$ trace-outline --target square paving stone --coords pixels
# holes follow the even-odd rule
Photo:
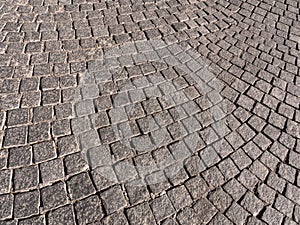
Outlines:
[[[273,155],[273,154],[268,151],[265,151],[260,158],[260,160],[265,166],[269,168],[273,171],[275,171],[275,168],[276,170],[278,163],[279,165],[279,159]]]
[[[0,177],[0,194],[7,193],[9,192],[11,185],[11,175],[12,171],[10,170],[1,170]]]
[[[14,203],[14,210],[13,214],[15,218],[20,218],[27,217],[38,214],[39,210],[39,200],[40,196],[38,191],[32,191],[28,192],[20,193],[15,194]]]
[[[109,127],[100,128],[99,130],[100,138],[101,136],[101,141],[106,144],[106,143],[110,143],[114,142],[118,140],[118,135],[116,127],[109,126]]]
[[[1,170],[0,175],[0,192],[1,194],[6,193],[8,193],[10,189],[11,185],[11,175],[12,171],[10,170]]]
[[[132,161],[130,160],[125,159],[125,160],[118,162],[114,167],[114,169],[119,181],[122,182],[128,181],[138,176],[138,174],[134,165]]]
[[[263,220],[269,224],[272,225],[281,224],[284,216],[281,213],[274,209],[269,207],[267,207],[262,216],[262,220]]]
[[[63,103],[65,104],[56,105],[55,108],[55,114],[58,119],[68,118],[72,116],[73,111],[72,106],[70,103]]]
[[[295,202],[299,205],[300,205],[300,188],[288,183],[286,190],[285,196]]]
[[[110,96],[102,96],[100,97],[95,100],[95,104],[97,111],[101,111],[111,108],[112,105],[111,100],[109,97]]]
[[[237,201],[238,200],[245,194],[246,190],[246,188],[240,183],[235,179],[232,179],[224,185],[224,190],[229,194],[230,194],[233,199]]]
[[[67,195],[64,184],[65,183],[59,182],[41,189],[41,194],[42,208],[43,212],[45,210],[49,210],[53,208],[55,208],[66,203],[67,201]]]
[[[146,154],[139,155],[135,157],[134,158],[134,163],[138,172],[141,177],[143,177],[147,174],[152,173],[155,169],[156,171],[157,167],[154,160],[153,159],[152,155],[149,153],[144,153]]]
[[[203,180],[200,176],[196,176],[196,177],[191,178],[185,182],[185,185],[186,187],[193,199],[198,199],[204,195],[210,190],[204,179]]]
[[[50,225],[65,224],[75,224],[74,218],[73,209],[71,205],[67,205],[60,208],[54,210],[50,212],[49,213],[47,216],[47,220],[49,224]]]
[[[101,202],[97,196],[92,196],[75,203],[75,211],[78,224],[82,225],[95,222],[99,220],[103,217],[103,213],[101,207]]]
[[[231,157],[240,170],[244,169],[245,168],[251,164],[252,162],[252,161],[245,153],[242,149],[239,149],[235,151],[231,156]]]
[[[53,158],[56,157],[56,152],[53,141],[47,141],[43,142],[36,144],[33,145],[33,154],[34,162],[36,163],[48,160]]]
[[[126,210],[127,217],[130,223],[130,224],[134,225],[149,224],[156,224],[155,221],[154,217],[148,203],[142,203],[142,204],[135,206]]]
[[[171,202],[167,196],[168,195],[164,195],[154,199],[150,202],[150,206],[157,221],[160,221],[173,214],[175,211],[174,207],[173,207]]]
[[[83,100],[75,105],[75,111],[78,116],[82,116],[91,114],[95,113],[95,107],[92,100],[88,99],[87,100]]]
[[[64,176],[64,170],[62,161],[59,157],[58,159],[56,159],[39,164],[41,181],[44,183],[52,182],[63,178]]]
[[[60,102],[60,90],[46,90],[42,92],[42,104],[44,105],[55,104]]]
[[[110,146],[110,148],[116,160],[120,160],[125,158],[129,158],[133,153],[132,149],[127,146],[121,142],[119,140],[118,142],[112,143]]]
[[[204,163],[200,158],[201,157],[195,156],[191,156],[191,157],[187,159],[184,163],[185,168],[191,177],[192,176],[198,175],[198,174],[206,169],[206,165]]]
[[[287,180],[291,183],[294,183],[295,179],[296,179],[296,175],[297,171],[296,169],[288,165],[281,163],[279,167],[279,169],[278,174],[283,178]]]
[[[15,127],[6,129],[5,131],[3,145],[6,147],[12,146],[21,145],[26,143],[27,127],[23,126],[24,127]]]
[[[94,183],[97,190],[98,191],[105,189],[117,183],[118,181],[115,173],[112,167],[110,166],[107,166],[103,167],[98,167],[92,170],[91,173],[91,177]]]
[[[15,169],[14,171],[13,180],[14,190],[23,190],[35,187],[38,185],[38,170],[37,166],[27,166],[29,167],[24,167]]]
[[[221,185],[225,182],[225,178],[224,177],[220,171],[216,166],[214,166],[207,170],[202,173],[205,180],[209,185],[209,186],[213,187],[217,187]]]
[[[50,128],[49,123],[43,122],[41,123],[40,123],[29,126],[28,135],[28,140],[30,143],[35,142],[42,141],[46,140],[50,138]]]
[[[11,148],[9,149],[8,164],[9,167],[12,167],[29,165],[31,161],[31,147],[29,146],[23,146],[25,147],[21,147]]]
[[[208,198],[216,208],[223,212],[230,206],[232,202],[232,198],[225,192],[222,189],[218,188],[220,189],[216,189],[214,192],[210,193]]]
[[[71,120],[72,133],[77,135],[84,132],[89,131],[87,130],[91,129],[91,124],[90,120],[88,116],[84,116],[84,117],[75,118]],[[69,126],[68,124],[67,126]]]
[[[169,166],[164,170],[167,177],[172,185],[174,186],[178,185],[182,183],[186,180],[188,179],[188,175],[186,171],[181,163],[176,163],[170,166]]]
[[[91,180],[88,174],[86,173],[82,173],[72,177],[67,181],[68,191],[70,194],[71,199],[78,199],[89,195],[96,191],[95,190]]]
[[[92,129],[90,130],[80,134],[79,137],[79,143],[81,147],[81,150],[87,150],[96,146],[99,146],[101,144],[99,136],[99,133],[95,130]]]
[[[275,201],[275,203],[274,205],[276,209],[285,215],[286,215],[290,218],[293,218],[293,214],[295,205],[292,201],[281,195],[278,195],[278,196]]]
[[[109,121],[109,119],[106,112],[99,112],[90,116],[92,124],[92,126],[95,128],[99,128],[107,126],[110,124]]]
[[[281,193],[284,191],[286,184],[285,180],[280,177],[276,174],[272,172],[271,172],[268,177],[267,180],[267,185]]]
[[[39,106],[41,107],[37,107],[33,108],[33,121],[35,122],[50,121],[52,119],[53,115],[53,110],[52,106]]]
[[[183,141],[177,141],[179,142],[172,143],[172,144],[168,146],[172,155],[173,156],[175,160],[179,161],[187,159],[189,156],[190,158],[191,153]]]
[[[8,194],[6,195],[0,195],[0,203],[1,201],[0,208],[0,219],[4,219],[13,217],[12,216],[13,206],[13,195]]]
[[[122,191],[120,186],[119,185],[115,185],[117,186],[112,187],[107,190],[106,190],[100,194],[102,200],[107,213],[110,214],[120,209],[125,207],[127,203],[124,196],[123,191]]]
[[[208,146],[202,150],[199,154],[200,158],[202,159],[206,166],[210,167],[210,166],[214,165],[220,161],[221,159],[216,152],[211,146]]]
[[[109,148],[104,145],[100,145],[102,146],[97,146],[93,148],[88,149],[85,156],[86,156],[86,160],[88,164],[91,168],[95,168],[97,167],[111,165],[112,163],[113,158],[111,155]]]
[[[78,153],[71,154],[66,156],[64,159],[64,164],[65,170],[68,175],[77,173],[82,171],[86,169],[87,165],[87,161],[84,159],[83,154],[78,152]]]
[[[238,178],[238,181],[248,189],[250,190],[254,190],[255,186],[259,181],[259,179],[253,174],[248,170],[246,169],[244,169],[240,174]]]
[[[176,210],[180,210],[180,209],[185,207],[191,204],[192,202],[191,196],[189,194],[185,186],[181,185],[181,186],[176,187],[168,191],[167,192],[168,195]]]
[[[234,163],[230,158],[226,158],[219,163],[218,167],[224,176],[226,180],[228,180],[232,178],[238,174],[240,172]]]
[[[265,180],[266,176],[268,175],[269,171],[262,163],[258,161],[253,161],[255,162],[251,165],[250,170],[252,173],[262,180]]]
[[[240,204],[244,208],[253,215],[255,216],[259,214],[259,213],[263,208],[265,204],[258,198],[252,193],[251,192],[247,192],[245,196],[243,198]]]
[[[71,120],[65,119],[61,120],[57,120],[52,123],[52,135],[56,137],[59,136],[63,136],[71,134],[70,121]]]
[[[201,224],[202,221],[199,220],[202,218],[198,217],[198,216],[194,210],[190,207],[186,207],[176,215],[176,218],[178,222],[179,220],[179,224],[185,225],[192,224]]]
[[[22,124],[26,124],[28,122],[29,118],[29,110],[27,109],[15,109],[13,110],[7,111],[7,125],[10,126],[18,125]]]
[[[201,198],[194,204],[193,209],[195,210],[196,214],[196,215],[200,220],[199,224],[205,224],[209,222],[207,221],[210,221],[214,215],[218,212],[216,208],[205,198]]]
[[[250,214],[239,205],[237,203],[233,203],[230,207],[225,214],[230,220],[236,224],[241,224],[245,223],[247,218]]]
[[[126,192],[129,199],[131,205],[142,202],[148,199],[149,199],[150,196],[148,191],[147,186],[142,180],[138,179],[139,180],[134,180],[125,184]]]
[[[68,154],[75,152],[79,150],[78,145],[74,136],[73,135],[69,135],[67,136],[63,136],[65,137],[58,138],[57,143],[57,151],[59,155],[60,156]]]

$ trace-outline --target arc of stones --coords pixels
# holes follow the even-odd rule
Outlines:
[[[76,97],[74,101],[75,113],[72,121],[72,130],[79,142],[82,154],[92,170],[98,167],[112,167],[118,161],[109,147],[111,143],[116,142],[126,151],[134,152],[135,155],[156,150],[171,144],[173,159],[164,159],[158,163],[161,171],[171,164],[177,165],[167,176],[174,176],[183,166],[184,161],[200,149],[210,144],[217,134],[219,139],[225,136],[226,132],[225,116],[224,109],[226,105],[222,105],[222,98],[219,93],[222,86],[219,80],[210,72],[198,53],[189,47],[178,44],[169,44],[162,40],[148,40],[124,44],[107,49],[103,54],[103,58],[95,63],[85,73],[81,74],[79,84],[76,90]],[[179,119],[171,124],[178,124],[176,131],[179,137],[170,137],[165,124],[169,124],[166,118],[161,118],[160,125],[155,130],[153,121],[153,114],[145,114],[143,118],[148,118],[142,125],[145,130],[150,130],[151,132],[138,133],[130,125],[131,121],[128,117],[136,112],[138,106],[146,101],[159,101],[161,105],[165,103],[166,108],[159,111],[168,113],[172,109],[174,117]],[[188,111],[186,120],[179,120],[183,117],[182,104],[193,106],[198,99],[187,96],[180,87],[179,81],[171,75],[160,76],[156,72],[161,70],[166,71],[169,67],[181,72],[180,78],[188,79],[188,87],[196,90],[200,96],[201,102],[205,102],[206,106],[200,106],[202,113],[193,113],[191,107]],[[99,96],[100,91],[101,107],[108,112],[110,119],[103,130],[98,131],[95,121],[101,110],[95,111],[95,101]],[[146,172],[151,170],[152,166],[147,165],[137,166],[124,160],[121,166],[126,177],[130,176],[131,171],[138,169]],[[210,167],[217,156],[216,152],[210,147],[203,154],[205,164]],[[140,68],[141,64],[145,70],[135,74],[129,74],[130,69]],[[160,176],[150,181],[153,183],[162,182],[162,177]],[[113,179],[109,173],[101,174],[108,179]],[[208,127],[201,137],[199,135],[200,130]],[[128,93],[132,93],[138,99],[134,101],[132,96],[128,97]],[[146,100],[141,96],[148,90]],[[104,116],[102,120],[108,119]],[[119,127],[123,127],[122,132]],[[106,88],[110,85],[111,89]],[[155,72],[152,71],[155,66]]]

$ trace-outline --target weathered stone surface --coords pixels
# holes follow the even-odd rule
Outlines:
[[[236,0],[232,1],[138,1],[86,0],[74,1],[34,0],[26,1],[1,1],[0,43],[0,224],[161,224],[165,225],[194,224],[299,224],[300,145],[299,78],[299,4],[297,0],[277,1]]]

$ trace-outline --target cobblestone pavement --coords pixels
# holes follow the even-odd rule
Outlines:
[[[300,51],[300,2],[295,0],[135,0],[100,1],[96,0],[0,0],[0,224],[65,224],[150,225],[247,224],[300,225],[300,75]]]

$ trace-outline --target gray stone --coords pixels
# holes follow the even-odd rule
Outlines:
[[[100,194],[101,198],[103,201],[104,206],[107,213],[110,214],[121,209],[125,207],[127,203],[126,202],[123,192],[121,189],[122,188],[118,185],[113,187],[112,187],[107,190],[106,190]]]
[[[0,206],[0,218],[3,219],[7,219],[12,217],[13,205],[13,195],[7,194],[5,195],[0,195],[0,199],[2,204]]]
[[[130,224],[134,225],[147,224],[155,224],[155,220],[151,210],[148,204],[149,203],[143,203],[133,207],[126,210],[127,217],[130,223]]]
[[[64,170],[62,160],[58,158],[50,161],[44,162],[39,165],[41,181],[44,183],[52,182],[63,178],[64,174]]]
[[[7,112],[7,125],[10,126],[19,125],[28,123],[29,119],[29,113],[28,109],[15,109]]]
[[[47,140],[48,139],[50,138],[50,128],[49,123],[43,122],[44,123],[40,123],[29,126],[28,133],[28,140],[30,143]]]
[[[36,216],[34,217],[22,220],[19,221],[19,224],[26,225],[24,224],[29,224],[44,225],[45,223],[45,216]]]
[[[56,151],[54,145],[55,144],[51,141],[47,141],[39,143],[33,145],[33,161],[37,163],[40,162],[55,158],[56,156]]]
[[[16,191],[29,189],[37,186],[38,184],[38,170],[37,166],[27,166],[29,167],[24,167],[15,169],[14,171],[13,180],[14,190],[16,190]]]
[[[37,191],[31,191],[29,192],[19,193],[15,194],[14,203],[14,209],[13,216],[16,218],[20,218],[27,217],[38,214],[39,210],[39,197],[40,199],[39,192]]]
[[[104,225],[118,224],[123,225],[128,225],[128,222],[126,217],[123,212],[118,212],[114,213],[110,215],[109,215],[104,218],[103,219],[101,223]]]
[[[75,223],[73,214],[73,210],[71,205],[67,205],[62,207],[49,212],[49,213],[47,216],[47,220],[49,224],[50,225],[59,224],[57,223],[69,224],[73,224]]]
[[[27,127],[23,126],[21,127],[15,127],[6,129],[5,132],[3,144],[5,147],[21,145],[26,143],[27,129]]]
[[[236,203],[233,203],[230,207],[225,214],[233,223],[245,223],[246,220],[249,215],[249,213]]]
[[[86,173],[81,173],[70,178],[67,182],[68,190],[70,194],[71,199],[78,199],[89,195],[95,192],[95,190],[91,180],[88,174]]]
[[[218,189],[213,192],[209,194],[208,199],[216,208],[222,212],[223,212],[230,206],[232,202],[232,198],[225,192],[221,189]]]
[[[76,204],[75,202],[75,211],[77,220],[80,225],[91,223],[95,222],[99,220],[103,217],[103,213],[101,207],[101,202],[98,197],[94,195],[95,196],[92,196],[77,202]]]
[[[205,198],[201,198],[194,204],[193,209],[195,210],[196,214],[196,219],[197,217],[200,221],[199,220],[198,224],[204,223],[204,224],[209,222],[212,218],[217,212],[217,209]]]
[[[174,212],[175,214],[175,210],[167,196],[168,195],[164,195],[157,198],[156,198],[150,202],[150,205],[154,215],[157,221],[160,221],[173,214]]]
[[[32,158],[31,147],[27,146],[23,147],[21,147],[11,148],[9,150],[8,161],[8,165],[9,167],[13,167],[29,165],[31,161]]]
[[[279,224],[281,223],[283,219],[283,215],[277,211],[269,207],[268,206],[262,216],[262,219],[268,223],[268,224],[272,225]]]
[[[42,210],[49,210],[65,204],[67,201],[67,194],[65,190],[64,184],[61,182],[59,182],[41,189],[41,194]]]
[[[77,143],[74,136],[72,135],[68,135],[70,136],[66,136],[59,138],[58,137],[57,145],[57,149],[59,156],[69,154],[75,152],[79,150]]]
[[[167,192],[168,196],[173,204],[176,210],[178,210],[187,206],[191,204],[192,202],[192,200],[186,188],[182,185],[183,186],[179,186],[172,189]]]
[[[259,214],[260,210],[261,211],[265,204],[258,198],[252,193],[251,192],[247,192],[245,196],[243,198],[241,202],[241,206],[251,213],[251,214],[255,216]]]
[[[40,106],[42,107],[37,107],[33,108],[33,121],[36,122],[49,121],[51,120],[53,115],[53,111],[52,106]]]

